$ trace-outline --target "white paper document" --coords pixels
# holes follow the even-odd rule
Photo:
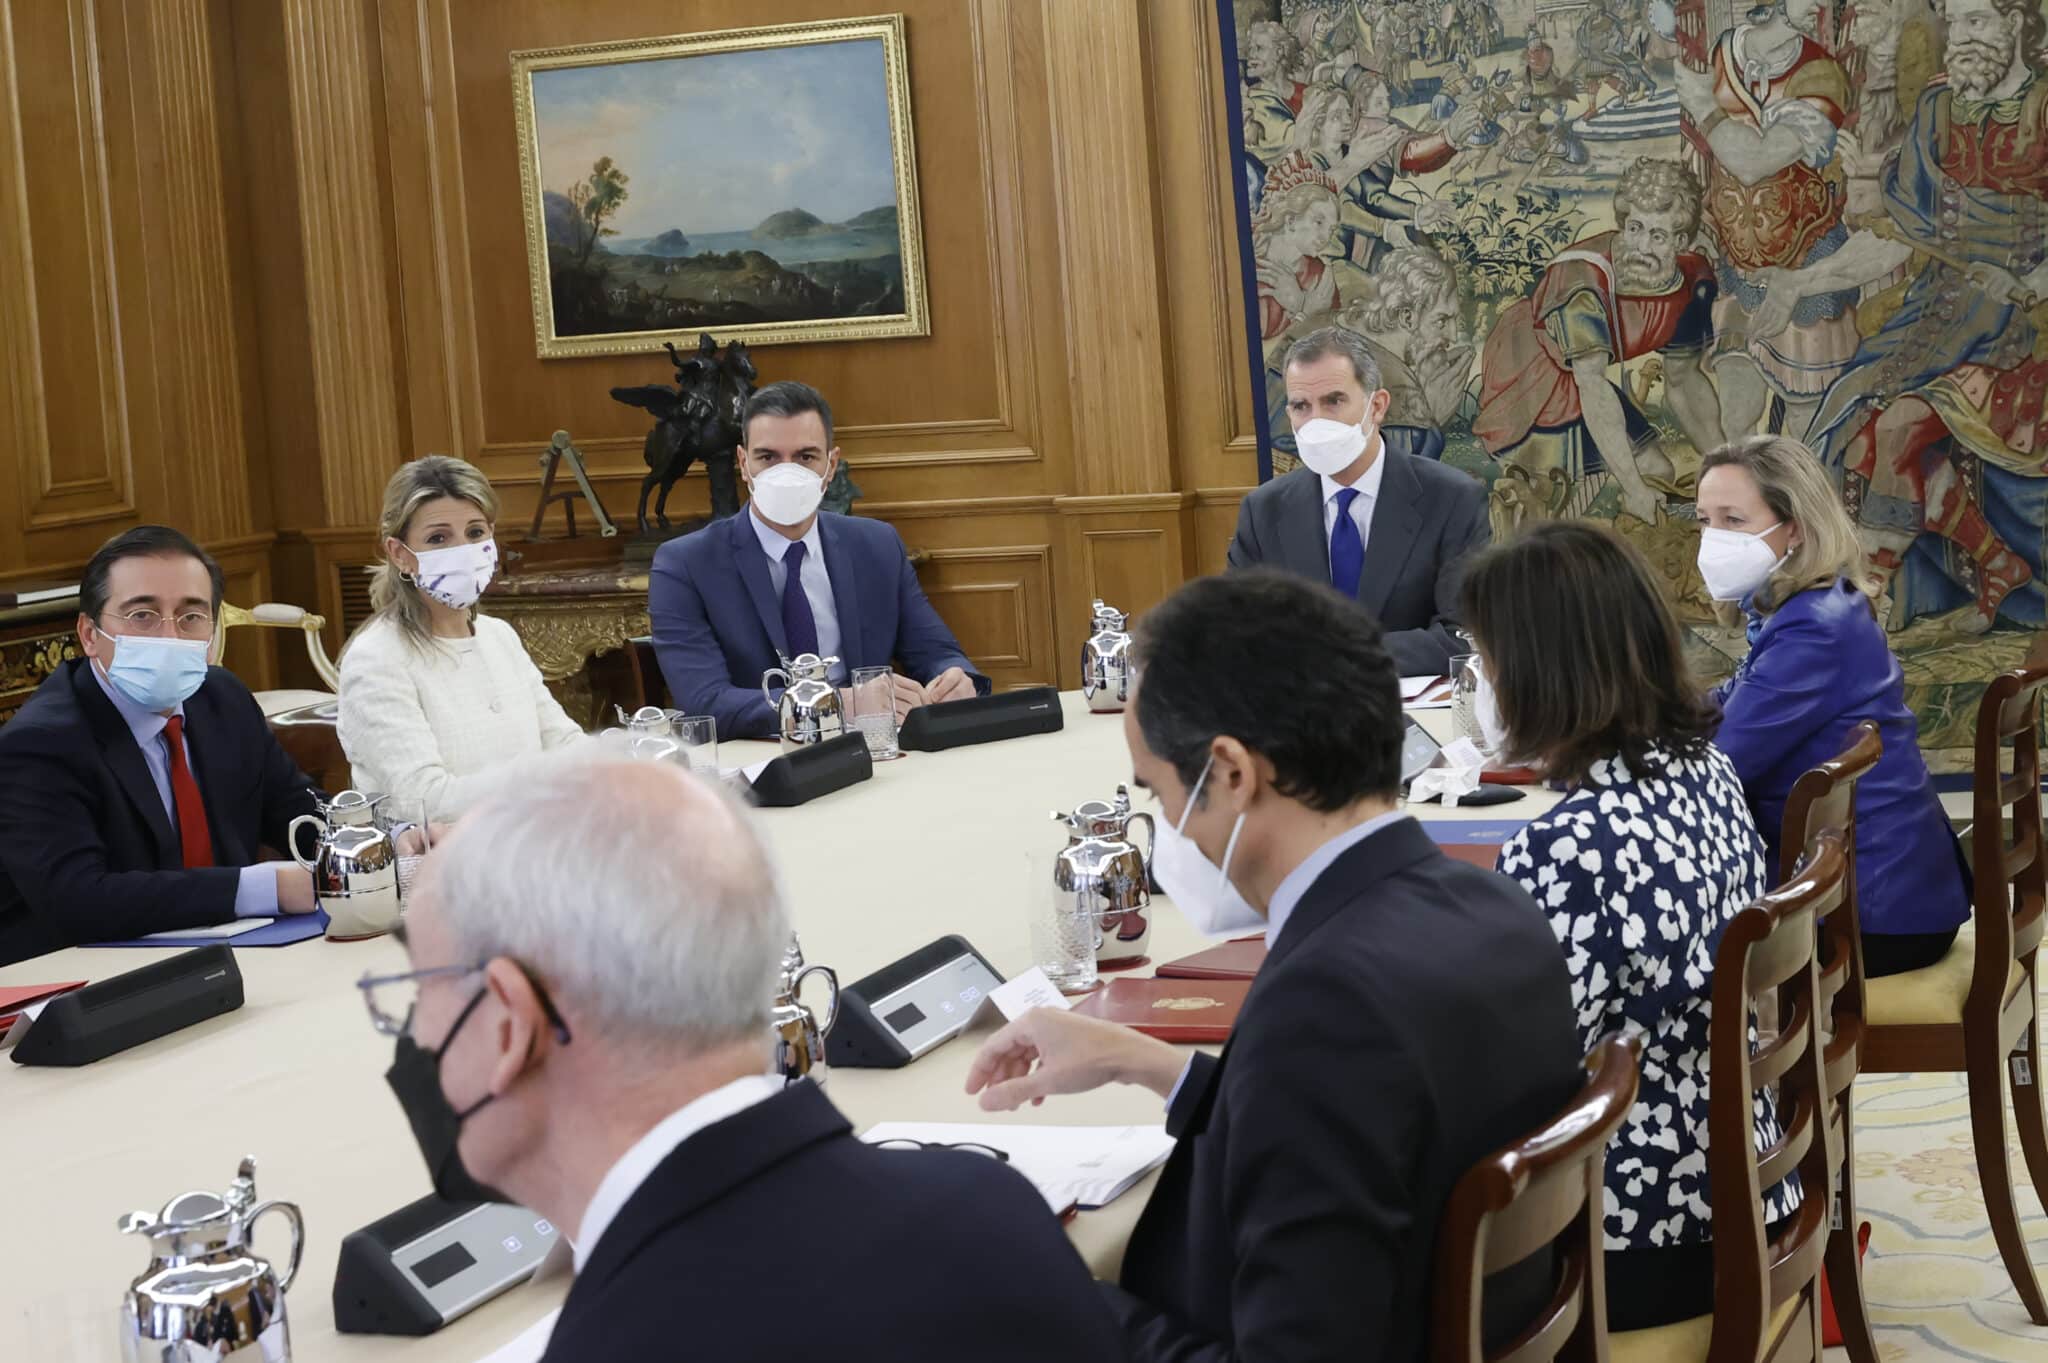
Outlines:
[[[1411,711],[1449,708],[1451,704],[1451,683],[1449,678],[1430,676],[1400,677],[1400,689],[1403,708]]]
[[[992,990],[987,997],[1007,1021],[1013,1021],[1037,1006],[1068,1009],[1072,1005],[1046,975],[1042,967],[1034,966]]]
[[[230,938],[271,924],[275,920],[267,917],[237,919],[224,924],[179,929],[146,935],[142,940],[213,938]]]
[[[875,1125],[861,1136],[865,1141],[910,1140],[939,1145],[978,1144],[1004,1151],[1011,1166],[1026,1176],[1038,1189],[1056,1215],[1072,1207],[1092,1210],[1115,1200],[1170,1155],[1174,1142],[1162,1126],[1045,1126],[1008,1123],[946,1123],[892,1122]]]

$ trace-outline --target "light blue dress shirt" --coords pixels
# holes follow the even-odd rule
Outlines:
[[[821,658],[840,656],[841,637],[830,578],[823,556],[818,523],[816,518],[801,540],[807,550],[801,570],[801,586],[810,606],[816,627]],[[769,561],[770,582],[779,601],[785,589],[788,571],[783,557],[793,542],[763,522],[750,505],[747,512],[750,523]],[[848,676],[847,665],[843,661],[831,668],[830,679],[836,683],[844,683]]]
[[[1373,834],[1397,821],[1412,817],[1403,810],[1394,809],[1352,827],[1323,843],[1291,871],[1275,890],[1268,907],[1266,938],[1269,945],[1277,941],[1287,921],[1307,891],[1338,858]],[[1171,1108],[1193,1064],[1192,1056],[1166,1098],[1166,1107]]]
[[[110,683],[96,663],[89,663],[92,675],[129,728],[142,754],[173,830],[179,826],[171,786],[170,753],[165,729],[170,714],[183,718],[183,703],[166,712],[155,712],[138,705]],[[278,916],[276,869],[291,863],[267,862],[241,868],[234,909],[237,918]],[[198,778],[187,742],[185,756],[196,786]]]

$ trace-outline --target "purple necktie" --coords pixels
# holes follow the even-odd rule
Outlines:
[[[791,543],[783,558],[786,575],[781,601],[781,615],[791,659],[804,653],[817,654],[819,650],[816,622],[801,580],[801,572],[807,553],[807,545],[801,541]]]

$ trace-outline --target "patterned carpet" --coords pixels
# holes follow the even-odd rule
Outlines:
[[[1856,1086],[1857,1179],[1860,1217],[1874,1226],[1865,1266],[1866,1286],[1880,1357],[1890,1363],[1943,1359],[1981,1360],[1985,1363],[2043,1363],[2048,1360],[2048,1328],[2033,1327],[2004,1270],[1986,1217],[1970,1141],[1966,1089],[1961,1075],[1920,1074],[1865,1077]],[[2048,1279],[2048,1216],[2027,1181],[2017,1139],[2009,1130],[2012,1167],[2020,1188],[2020,1205],[2037,1272]],[[1846,1355],[1830,1349],[1827,1363],[1840,1363]]]

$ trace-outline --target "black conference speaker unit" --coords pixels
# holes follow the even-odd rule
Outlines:
[[[232,951],[225,945],[208,945],[93,984],[51,1001],[12,1051],[12,1060],[21,1065],[78,1066],[93,1062],[206,1019],[241,1008],[244,1001],[243,982]]]
[[[525,1208],[507,1204],[446,1201],[430,1194],[343,1237],[331,1297],[336,1329],[342,1334],[425,1336],[532,1277],[560,1234],[548,1220]]]
[[[1063,714],[1057,690],[1051,687],[1031,687],[981,697],[931,704],[912,710],[899,731],[899,745],[903,750],[933,752],[956,747],[1062,730]]]
[[[797,747],[770,761],[750,783],[756,803],[768,807],[793,807],[872,777],[873,765],[863,734],[852,731],[826,741]]]

